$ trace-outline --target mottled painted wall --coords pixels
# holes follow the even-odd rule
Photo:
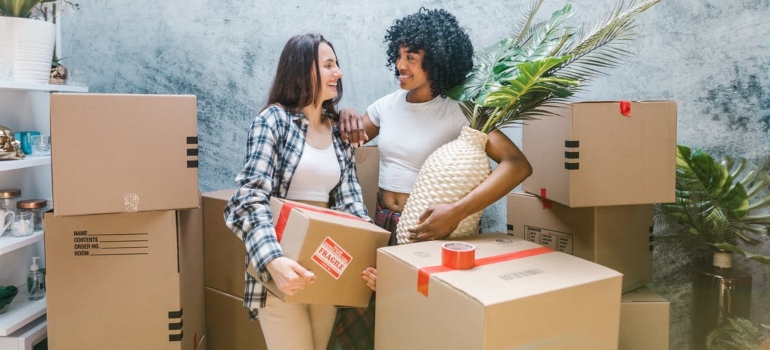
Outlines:
[[[446,0],[423,1],[405,0],[378,1],[364,0],[286,1],[162,1],[136,0],[129,2],[94,0],[81,2],[80,11],[63,19],[63,55],[75,81],[89,86],[92,92],[173,94],[198,95],[201,191],[230,188],[243,160],[247,125],[264,102],[280,49],[291,35],[309,31],[321,32],[334,43],[345,75],[345,94],[342,105],[361,109],[398,86],[385,65],[383,33],[393,20],[417,10],[420,6],[445,8],[456,14],[478,48],[490,44],[505,35],[528,6],[529,1],[495,0],[480,1]],[[770,0],[723,1],[719,0],[666,0],[639,17],[638,38],[631,48],[637,55],[605,78],[596,81],[583,98],[587,100],[634,100],[675,99],[679,105],[678,143],[703,148],[717,153],[757,157],[770,153]],[[658,245],[655,252],[655,281],[653,286],[672,302],[671,349],[687,349],[690,262],[674,248]],[[755,321],[770,323],[770,299],[767,275],[751,264],[755,280]],[[581,0],[572,4],[577,12],[574,24],[595,21],[603,17],[615,0]],[[498,202],[485,216],[486,229],[504,229],[504,205]],[[545,15],[564,5],[565,1],[547,1],[541,13]],[[508,132],[516,142],[521,138],[518,129]]]

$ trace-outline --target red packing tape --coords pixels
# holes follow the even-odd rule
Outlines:
[[[284,201],[275,225],[275,230],[278,242],[280,242],[291,212],[294,208],[327,214],[333,216],[359,220],[362,221],[368,221],[354,215],[347,213],[310,205],[293,202],[288,202]]]
[[[523,258],[549,253],[554,251],[546,247],[542,247],[533,248],[509,253],[477,259],[474,260],[474,267],[487,265]],[[429,283],[430,275],[437,273],[457,270],[452,268],[441,265],[421,268],[418,271],[417,289],[422,295],[428,296]]]
[[[442,244],[442,265],[449,268],[459,270],[466,270],[474,267],[475,259],[475,246],[467,243],[459,242],[450,242]]]
[[[551,200],[548,199],[546,193],[546,188],[541,188],[541,193],[540,197],[542,198],[542,205],[543,209],[550,209],[552,208],[552,204]]]
[[[627,117],[631,115],[631,105],[630,101],[620,101],[620,111],[622,115]]]

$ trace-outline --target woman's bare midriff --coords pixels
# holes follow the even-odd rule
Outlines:
[[[382,200],[385,207],[390,210],[398,212],[402,212],[409,195],[408,193],[402,193],[385,190],[380,187],[380,191],[382,194]]]

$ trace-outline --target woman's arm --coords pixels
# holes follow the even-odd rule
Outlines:
[[[417,225],[408,230],[413,234],[411,238],[420,241],[446,238],[456,229],[462,219],[485,208],[506,195],[511,191],[532,173],[532,167],[520,149],[504,134],[500,131],[494,131],[489,134],[489,139],[486,146],[486,154],[498,164],[494,171],[478,186],[464,197],[455,203],[431,205],[420,217]]]

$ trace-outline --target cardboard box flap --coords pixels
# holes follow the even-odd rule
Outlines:
[[[273,197],[271,199],[271,208],[279,208],[282,216],[285,212],[287,216],[290,211],[300,213],[310,219],[317,220],[321,220],[333,223],[341,223],[345,225],[357,227],[368,230],[372,229],[369,221],[351,214],[344,212],[310,205],[295,201]],[[278,219],[274,216],[273,220],[274,222]]]
[[[567,254],[552,251],[537,244],[499,233],[485,234],[468,241],[476,246],[476,261],[492,260],[492,263],[474,267],[471,271],[463,270],[455,270],[430,274],[428,281],[428,291],[433,283],[444,283],[474,298],[483,305],[491,305],[514,299],[525,298],[553,290],[553,281],[558,280],[560,285],[565,288],[587,284],[594,282],[622,276],[619,272],[610,269]],[[428,270],[432,267],[441,265],[441,246],[446,241],[433,241],[415,245],[410,244],[381,248],[384,253],[389,254],[413,267],[415,275],[415,289],[420,284],[418,274],[419,269]],[[569,272],[578,265],[584,273],[577,275]],[[499,260],[495,258],[514,252],[512,259],[504,258]],[[560,256],[556,259],[552,256],[543,258],[545,254]],[[537,252],[530,256],[528,252]]]
[[[669,301],[653,291],[647,287],[642,287],[626,293],[621,296],[621,303],[647,303],[652,302],[665,303],[669,303]]]

